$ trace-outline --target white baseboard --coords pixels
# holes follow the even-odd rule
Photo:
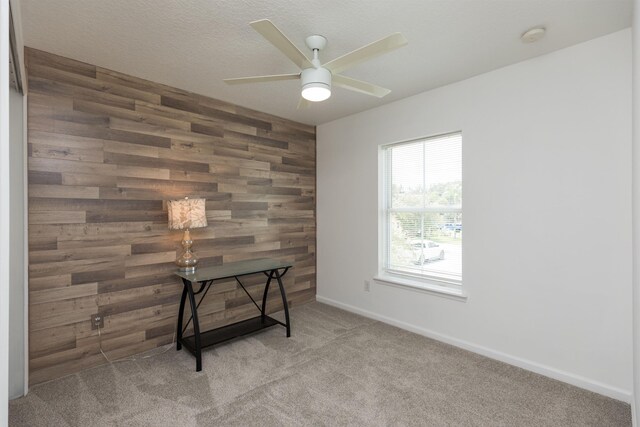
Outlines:
[[[594,392],[621,401],[632,404],[632,394],[628,391],[617,388],[577,375],[563,371],[528,360],[513,356],[439,333],[404,322],[347,304],[316,294],[317,301],[397,327],[430,338],[518,367]]]
[[[637,413],[636,406],[635,398],[632,396],[631,406],[632,418],[632,427],[638,427]]]

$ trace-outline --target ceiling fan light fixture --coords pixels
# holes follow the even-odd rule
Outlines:
[[[329,86],[322,83],[310,83],[302,87],[301,93],[302,97],[309,101],[316,102],[323,101],[327,99],[331,96],[331,91]]]
[[[301,96],[308,101],[317,102],[323,101],[327,99],[331,96],[331,74],[329,70],[320,67],[318,68],[309,68],[302,71],[301,75],[302,89]]]

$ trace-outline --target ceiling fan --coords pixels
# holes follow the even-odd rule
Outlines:
[[[381,98],[392,91],[367,82],[338,74],[363,62],[408,44],[406,39],[401,33],[395,33],[321,65],[318,54],[327,45],[327,39],[319,35],[308,36],[305,41],[307,46],[313,53],[313,59],[310,59],[303,53],[269,20],[264,19],[249,23],[252,27],[286,56],[301,69],[301,73],[271,75],[224,79],[227,84],[238,84],[301,79],[301,98],[298,108],[306,107],[309,101],[315,102],[324,101],[330,97],[332,84],[353,91]]]

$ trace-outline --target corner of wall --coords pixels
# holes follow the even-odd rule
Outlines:
[[[21,0],[9,0],[13,22],[14,29],[16,40],[16,45],[18,49],[19,66],[21,78],[22,88],[26,88],[26,74],[24,56],[24,43],[21,8]]]
[[[634,426],[640,426],[638,419],[640,415],[640,259],[640,134],[640,10],[640,0],[634,0],[633,7],[632,65],[633,69],[632,78],[632,127],[633,131],[632,142],[632,210],[633,246],[632,250],[633,268],[633,279],[632,283],[633,295],[633,369],[634,380],[633,384],[632,417]]]

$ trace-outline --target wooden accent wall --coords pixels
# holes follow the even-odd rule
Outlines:
[[[295,266],[284,278],[291,305],[315,299],[315,128],[37,50],[27,48],[28,94],[29,248],[29,309],[30,383],[38,383],[106,362],[99,352],[99,337],[89,318],[99,312],[106,318],[102,336],[103,349],[114,359],[148,350],[172,342],[182,284],[173,275],[181,233],[167,229],[166,200],[188,196],[205,197],[209,227],[192,231],[194,249],[205,266],[241,260],[268,257],[293,261]],[[199,311],[204,329],[219,326],[256,315],[255,307],[233,281],[216,284]],[[262,291],[263,276],[247,279],[256,296]],[[275,287],[268,302],[271,312],[281,309]]]

